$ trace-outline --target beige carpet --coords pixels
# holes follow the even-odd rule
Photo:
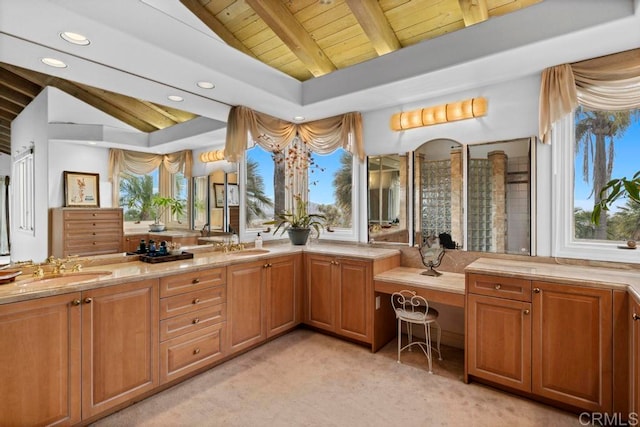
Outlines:
[[[578,426],[578,416],[474,383],[467,385],[462,382],[462,351],[444,347],[442,363],[434,359],[434,375],[427,374],[426,360],[422,352],[403,353],[403,364],[396,363],[395,343],[391,343],[375,355],[364,347],[306,330],[297,330],[267,344],[99,421],[96,426],[396,426]]]

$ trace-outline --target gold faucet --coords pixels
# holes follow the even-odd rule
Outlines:
[[[35,278],[40,278],[44,277],[44,271],[41,265],[37,264],[33,264],[32,266],[34,267],[32,275]]]

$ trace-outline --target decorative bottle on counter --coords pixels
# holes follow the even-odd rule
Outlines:
[[[146,254],[147,250],[146,246],[145,239],[141,239],[138,250],[138,252],[142,254]]]
[[[257,249],[261,249],[262,247],[263,242],[262,237],[260,233],[261,232],[258,232],[255,241],[255,248]]]

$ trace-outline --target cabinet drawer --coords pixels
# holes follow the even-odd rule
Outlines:
[[[160,318],[164,319],[196,311],[205,308],[224,303],[226,300],[226,285],[195,291],[167,298],[160,299]]]
[[[84,255],[120,252],[120,240],[118,239],[102,240],[97,239],[93,240],[74,240],[66,241],[64,245],[64,251],[66,254],[77,255]]]
[[[160,294],[162,298],[215,286],[223,285],[226,281],[226,268],[217,268],[208,270],[173,275],[166,277],[160,278]]]
[[[75,229],[66,229],[64,235],[65,239],[70,240],[76,240],[81,239],[85,240],[96,239],[108,239],[112,240],[120,235],[120,230],[119,226],[115,226],[117,227],[105,228]]]
[[[180,377],[200,368],[207,366],[224,356],[223,346],[225,333],[226,321],[198,331],[183,335],[160,344],[161,365],[160,374],[160,383],[162,384]]]
[[[94,221],[88,220],[90,221],[68,221],[64,223],[64,230],[66,234],[74,232],[76,233],[96,231],[105,230],[117,230],[120,234],[122,231],[122,222],[117,220],[104,220],[106,221],[92,220]]]
[[[194,312],[160,321],[160,340],[165,341],[181,335],[203,329],[226,320],[226,303],[224,303],[207,308],[198,310]]]
[[[531,281],[529,280],[514,278],[488,275],[476,274],[470,273],[467,277],[467,284],[468,292],[478,294],[529,302],[531,301]]]
[[[82,209],[80,210],[64,210],[63,217],[65,221],[82,220],[115,220],[120,221],[122,218],[122,209]]]

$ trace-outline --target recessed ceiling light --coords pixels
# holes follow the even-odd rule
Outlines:
[[[292,119],[296,121],[301,121],[305,120],[305,117],[303,116],[296,116]]]
[[[46,57],[45,58],[41,58],[41,62],[49,66],[59,68],[65,68],[68,66],[62,61],[54,58]]]
[[[319,4],[323,5],[327,5],[332,3],[334,1],[332,0],[319,0]]]
[[[212,83],[207,81],[199,81],[198,83],[197,81],[197,86],[204,89],[212,89],[216,86]]]
[[[176,95],[170,95],[169,94],[168,99],[175,102],[181,102],[185,99],[183,97]]]
[[[88,144],[91,145],[97,145],[97,142],[93,141],[88,141]]]
[[[78,45],[85,46],[90,44],[90,40],[88,38],[81,34],[65,31],[67,32],[64,32],[60,33],[60,37],[66,41],[70,43]]]

